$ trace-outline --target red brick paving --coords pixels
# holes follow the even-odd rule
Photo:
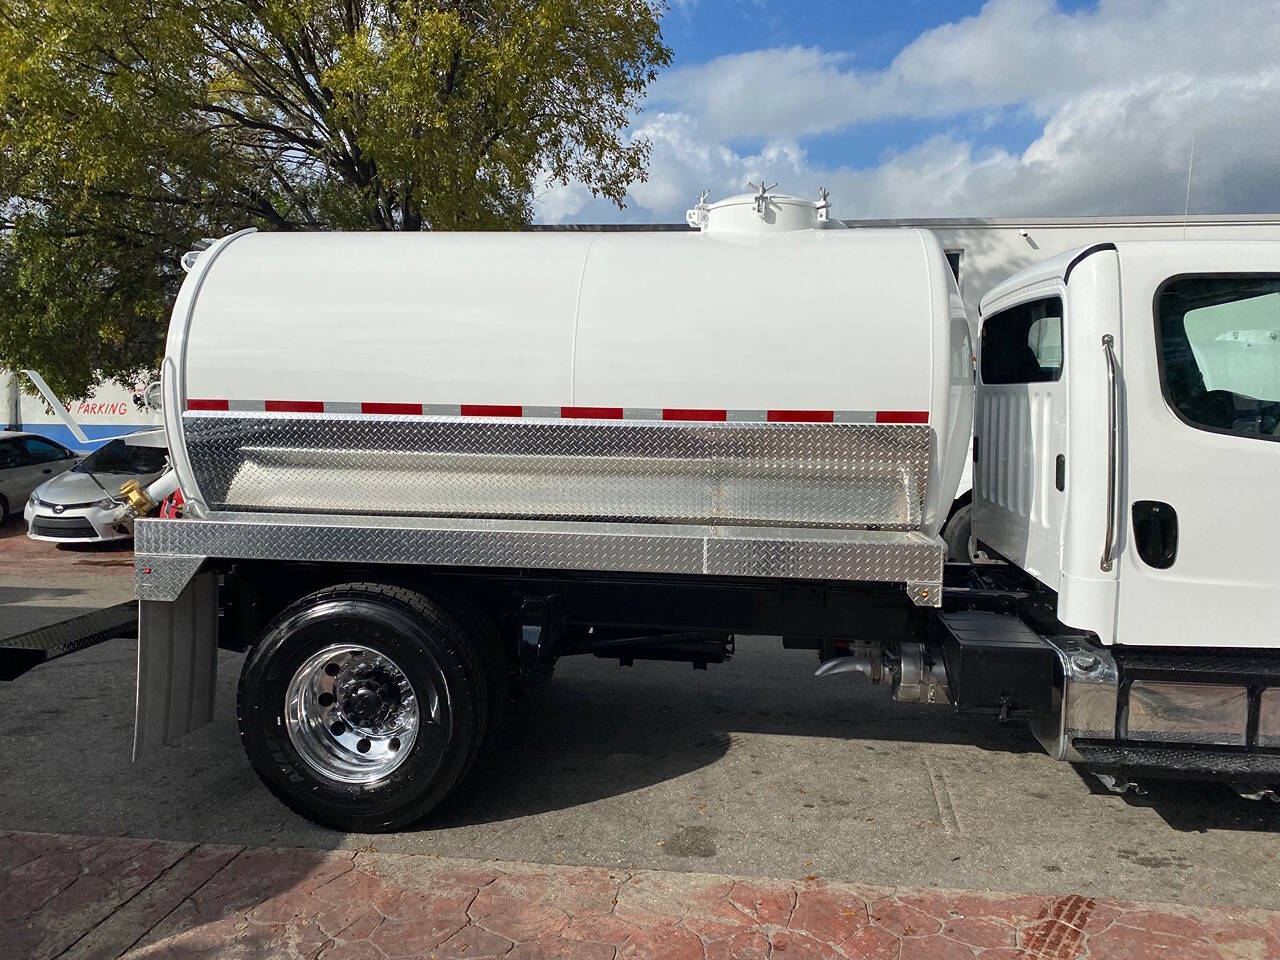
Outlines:
[[[391,960],[397,958],[553,960],[880,960],[1156,960],[1262,960],[1280,957],[1280,912],[1125,903],[1084,897],[876,888],[809,880],[740,879],[715,875],[450,860],[431,856],[295,849],[257,849],[148,840],[0,832],[0,956],[6,958],[307,958],[311,960]]]

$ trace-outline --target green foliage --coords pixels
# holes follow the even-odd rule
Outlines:
[[[502,229],[526,225],[539,184],[575,180],[620,205],[629,184],[644,177],[649,145],[625,133],[655,72],[670,61],[652,0],[0,0],[0,366],[39,368],[59,393],[80,395],[104,377],[129,378],[157,367],[168,313],[182,276],[178,258],[199,239],[251,225],[267,229]]]

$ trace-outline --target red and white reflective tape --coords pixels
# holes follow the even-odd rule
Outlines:
[[[741,410],[698,408],[641,408],[590,406],[531,406],[496,404],[430,404],[408,403],[263,400],[239,401],[220,399],[192,398],[185,403],[188,411],[240,412],[255,413],[358,414],[389,416],[516,418],[745,423],[758,422],[782,423],[887,424],[928,424],[929,412],[902,410],[854,411],[782,409],[772,410]]]

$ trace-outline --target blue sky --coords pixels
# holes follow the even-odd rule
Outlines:
[[[673,67],[693,65],[761,47],[817,47],[845,51],[862,68],[885,69],[900,50],[923,31],[978,12],[983,4],[974,0],[947,2],[867,2],[863,0],[796,0],[768,3],[761,0],[703,0],[674,4],[663,25],[664,37],[675,53]],[[827,161],[872,162],[889,150],[902,149],[939,127],[936,122],[902,119],[823,136],[811,142],[810,154]],[[733,146],[744,147],[758,146],[764,138],[750,138]]]
[[[829,187],[838,216],[1002,216],[1181,213],[1193,135],[1197,143],[1191,212],[1274,212],[1280,209],[1280,0],[901,0],[673,0],[662,27],[676,59],[654,84],[629,133],[651,144],[650,180],[634,185],[621,212],[575,185],[551,187],[540,198],[536,214],[543,221],[677,221],[704,187],[715,197],[739,191],[747,180],[765,176],[798,195]]]

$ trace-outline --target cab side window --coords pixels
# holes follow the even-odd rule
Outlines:
[[[29,437],[24,439],[27,456],[27,462],[35,464],[59,461],[71,458],[70,452],[56,443],[41,438]]]
[[[1055,382],[1061,378],[1063,366],[1063,311],[1061,298],[1052,297],[1019,305],[993,315],[984,321],[981,336],[981,375],[984,384],[992,385]]]
[[[1167,282],[1156,296],[1156,328],[1161,383],[1167,403],[1183,421],[1200,429],[1260,439],[1280,440],[1280,275],[1179,277]]]

